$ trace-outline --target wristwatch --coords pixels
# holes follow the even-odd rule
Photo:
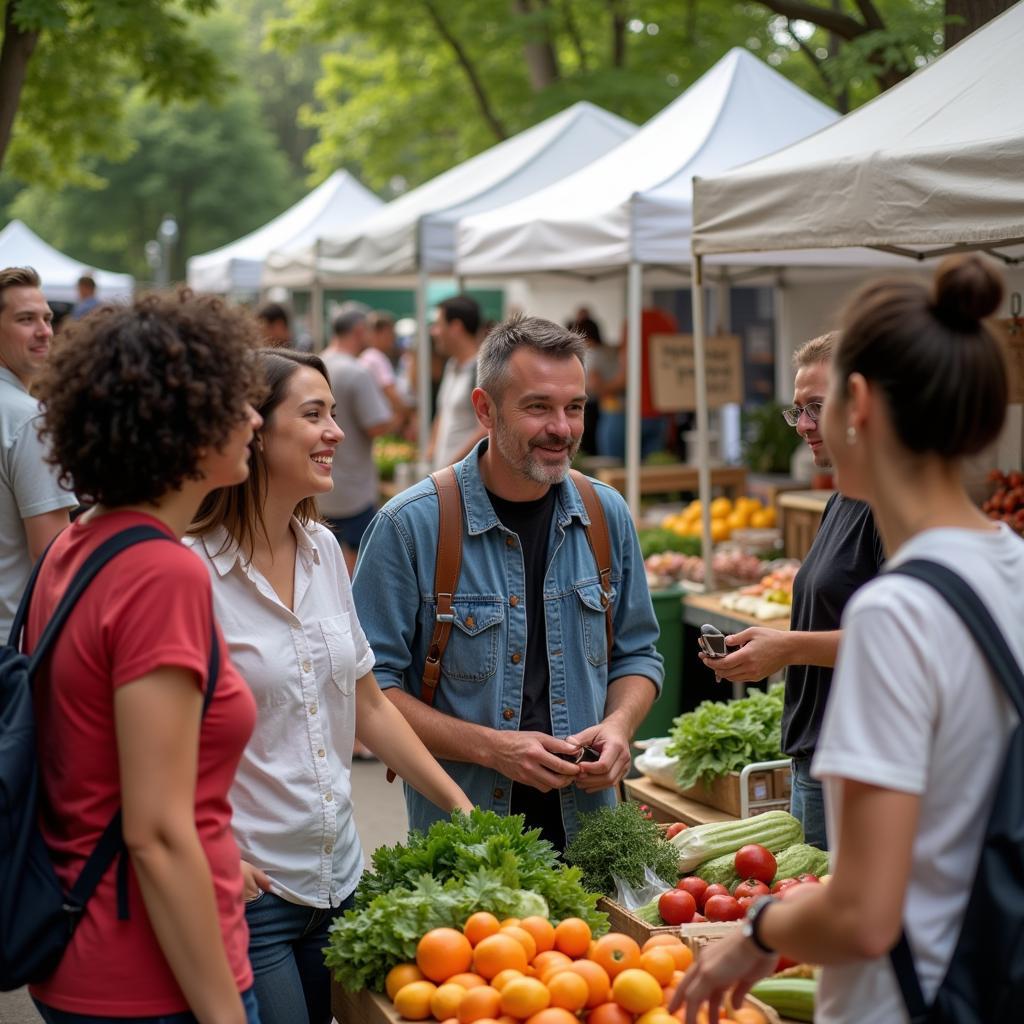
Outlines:
[[[776,898],[770,895],[763,895],[753,902],[748,909],[741,931],[743,937],[751,940],[760,951],[766,954],[775,954],[776,951],[763,942],[759,934],[759,925],[763,914],[768,906],[776,902]]]

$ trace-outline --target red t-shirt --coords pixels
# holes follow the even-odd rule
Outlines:
[[[38,579],[29,610],[25,649],[30,651],[79,566],[102,541],[132,525],[156,525],[175,542],[146,541],[121,553],[96,576],[75,607],[34,685],[42,788],[41,827],[62,883],[70,887],[121,801],[112,691],[162,667],[181,667],[194,672],[205,689],[211,638],[211,583],[205,566],[158,519],[132,512],[113,512],[85,523],[76,520],[52,545]],[[112,866],[99,884],[55,973],[44,983],[31,987],[32,995],[53,1008],[85,1015],[152,1016],[181,1012],[189,1008],[152,930],[134,871],[129,871],[130,920],[117,920],[116,872]],[[239,759],[255,724],[255,705],[248,687],[227,658],[228,647],[217,628],[222,659],[214,697],[201,726],[195,812],[197,831],[210,865],[225,948],[240,992],[252,985],[238,850],[232,835],[228,794]]]
[[[641,310],[641,415],[644,419],[663,415],[653,404],[653,390],[651,381],[649,348],[651,336],[657,334],[678,334],[677,320],[671,314],[658,308],[651,307]],[[624,323],[621,342],[625,347],[627,341],[628,325]]]

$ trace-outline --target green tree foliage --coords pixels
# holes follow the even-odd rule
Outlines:
[[[191,30],[190,19],[210,11],[216,0],[6,0],[0,54],[0,161],[6,173],[30,183],[88,182],[90,173],[82,166],[87,157],[122,158],[131,150],[131,137],[126,129],[124,98],[133,83],[155,101],[214,95],[222,90],[226,81],[215,51]]]

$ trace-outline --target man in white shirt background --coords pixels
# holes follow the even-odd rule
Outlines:
[[[38,403],[29,390],[48,359],[52,336],[52,312],[42,293],[40,280],[34,269],[14,267],[0,270],[0,637],[5,641],[33,565],[51,541],[69,522],[68,509],[78,505],[74,495],[60,486],[56,469],[45,461],[47,450],[37,433]]]
[[[394,420],[394,432],[400,433],[410,413],[410,405],[402,391],[397,378],[393,361],[396,347],[395,321],[392,315],[384,311],[374,311],[365,318],[366,334],[363,340],[364,346],[359,354],[359,361],[368,368],[379,388],[391,406]]]

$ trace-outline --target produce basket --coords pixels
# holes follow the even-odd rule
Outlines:
[[[677,934],[696,954],[702,947],[710,942],[730,934],[738,927],[738,922],[699,922],[676,926],[663,925],[654,927],[615,901],[603,896],[598,903],[598,908],[608,914],[610,930],[628,935],[642,946],[648,939],[657,934]]]

